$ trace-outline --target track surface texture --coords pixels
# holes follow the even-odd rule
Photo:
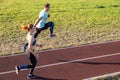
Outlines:
[[[116,42],[111,42],[98,44],[83,46],[76,47],[63,49],[54,50],[50,50],[42,52],[36,52],[36,56],[38,61],[36,69],[34,73],[37,77],[38,78],[32,80],[81,80],[87,78],[98,76],[115,72],[118,72],[120,69],[120,41],[114,41]],[[29,72],[29,70],[25,70],[21,71],[19,75],[16,75],[14,66],[15,67],[17,65],[22,65],[28,63],[29,63],[29,61],[27,55],[28,54],[23,54],[19,55],[15,55],[3,57],[0,57],[0,80],[29,80],[31,79],[27,79],[27,75]]]

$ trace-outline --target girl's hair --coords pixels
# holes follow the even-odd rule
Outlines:
[[[33,27],[33,24],[28,24],[28,27],[27,28],[29,32]]]
[[[28,24],[28,26],[22,25],[21,26],[21,30],[25,32],[28,30],[29,31],[33,28],[33,24]]]

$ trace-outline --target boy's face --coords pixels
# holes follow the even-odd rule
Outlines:
[[[46,11],[49,11],[50,10],[50,6],[46,7],[45,6]]]

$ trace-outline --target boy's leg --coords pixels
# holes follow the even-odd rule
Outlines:
[[[32,44],[32,46],[35,46],[37,41],[35,38]]]
[[[34,38],[37,38],[38,34],[40,34],[41,30],[41,28],[36,28],[36,33],[34,34]]]
[[[26,42],[23,48],[24,53],[25,52],[27,48],[28,44],[28,42]],[[36,40],[35,38],[32,44],[33,47],[36,43]]]
[[[28,43],[27,41],[23,47],[23,51],[25,52],[27,48],[28,44]]]
[[[52,22],[48,22],[48,24],[47,22],[43,28],[41,28],[41,30],[45,30],[49,28],[50,26],[50,34],[53,34],[54,27],[54,23]]]
[[[54,27],[54,23],[52,22],[48,22],[48,24],[50,27],[50,34],[53,34]]]
[[[48,24],[47,22],[43,28],[36,28],[36,33],[34,34],[34,38],[36,38],[40,32],[49,28],[50,26],[50,37],[54,37],[56,35],[53,34],[54,28],[54,22],[48,22]]]
[[[53,34],[54,28],[54,23],[53,22],[49,22],[45,24],[45,26],[40,30],[45,30],[49,28],[50,26],[50,37],[52,38],[56,36],[57,35]]]

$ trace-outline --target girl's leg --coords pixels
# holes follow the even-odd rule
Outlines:
[[[31,62],[32,66],[31,71],[30,69],[30,74],[33,74],[33,72],[37,63],[37,60],[35,56],[31,53],[30,54],[30,58],[29,58]]]
[[[25,64],[27,65],[19,66],[20,71],[22,69],[34,68],[33,67],[33,65],[31,65]]]
[[[14,67],[16,68],[16,74],[19,74],[20,70],[24,69],[33,68],[33,65],[31,65],[25,64],[27,65],[18,66]]]
[[[37,63],[37,60],[35,56],[30,52],[29,54],[29,58],[31,63],[31,65],[25,64],[27,65],[18,66],[14,67],[16,68],[16,73],[19,74],[20,70],[25,69],[27,69],[31,68],[30,74],[33,74],[33,72]]]

